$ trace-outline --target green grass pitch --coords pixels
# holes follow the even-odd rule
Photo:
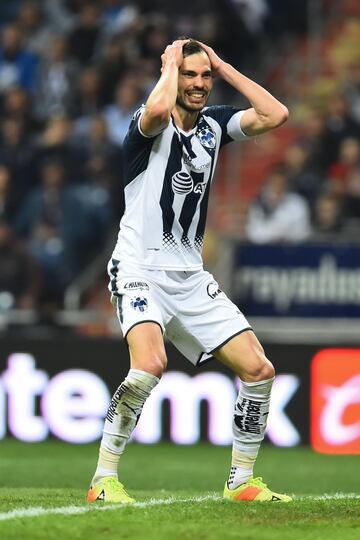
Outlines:
[[[121,478],[128,490],[139,502],[133,506],[87,505],[84,499],[97,457],[97,445],[72,446],[54,441],[38,444],[24,444],[11,440],[0,441],[0,540],[35,540],[91,539],[106,540],[221,540],[232,539],[255,540],[360,540],[360,479],[359,456],[320,456],[306,448],[282,449],[266,446],[261,450],[255,474],[262,477],[275,490],[280,490],[294,495],[294,502],[289,504],[269,503],[233,503],[221,499],[222,487],[227,475],[231,448],[213,447],[204,444],[191,447],[182,447],[166,444],[155,446],[130,445],[120,462]]]

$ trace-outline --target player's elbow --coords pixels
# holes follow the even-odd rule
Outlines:
[[[146,107],[145,111],[141,119],[141,128],[144,134],[148,136],[153,136],[157,134],[163,130],[168,124],[170,119],[170,114],[168,110],[164,107],[160,105],[159,106],[155,104],[149,107]]]
[[[289,116],[289,111],[285,105],[279,103],[279,104],[274,110],[271,116],[271,120],[272,128],[274,128],[280,126],[286,122]]]
[[[163,103],[159,101],[154,103],[149,107],[146,108],[146,115],[151,122],[155,124],[163,125],[168,123],[171,115],[171,110]]]
[[[253,134],[258,134],[267,132],[282,125],[288,118],[289,114],[288,110],[285,106],[280,103],[272,106],[268,111],[264,112],[258,116],[258,131]]]

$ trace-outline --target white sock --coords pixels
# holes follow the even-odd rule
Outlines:
[[[235,407],[235,412],[233,422],[233,433],[234,437],[232,455],[232,460],[228,483],[229,489],[233,489],[246,482],[253,476],[253,469],[261,443],[264,437],[269,409],[271,389],[274,378],[266,380],[252,383],[241,381],[241,385]]]
[[[105,422],[99,453],[99,457],[96,471],[92,480],[92,485],[98,483],[100,479],[106,476],[117,476],[118,463],[121,455],[124,451],[126,444],[134,429],[140,416],[144,403],[149,396],[152,390],[159,382],[159,378],[147,372],[135,369],[130,369],[128,375],[115,392],[113,396],[110,404]]]

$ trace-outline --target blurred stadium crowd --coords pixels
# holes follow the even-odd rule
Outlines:
[[[360,97],[359,4],[355,1],[334,2],[322,0],[321,39],[310,35],[309,1],[295,0],[197,0],[192,2],[97,0],[71,0],[21,1],[11,0],[0,3],[0,309],[61,307],[66,289],[103,250],[109,255],[123,207],[122,190],[122,143],[134,111],[145,99],[159,75],[161,53],[170,41],[180,35],[191,35],[211,45],[224,58],[267,87],[289,107],[292,116],[288,125],[262,143],[246,142],[238,151],[234,169],[239,197],[227,199],[222,189],[221,164],[214,188],[211,226],[217,233],[258,243],[283,242],[360,240]],[[232,90],[219,82],[214,91],[213,102],[239,103]]]

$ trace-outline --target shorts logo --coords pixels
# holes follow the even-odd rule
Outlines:
[[[192,192],[194,183],[192,177],[185,171],[179,171],[172,176],[172,189],[175,194],[181,194],[185,195]]]
[[[214,299],[222,293],[222,291],[219,287],[217,283],[214,281],[215,282],[210,282],[207,286],[207,294],[208,294],[210,298]]]
[[[124,289],[129,290],[149,290],[149,287],[147,283],[143,282],[128,282],[124,284]]]
[[[203,147],[210,148],[212,149],[215,148],[216,141],[214,133],[208,128],[206,127],[202,129],[196,134],[196,135]]]
[[[143,297],[138,296],[131,299],[131,306],[136,310],[141,312],[145,312],[148,308],[148,301],[147,299]]]

